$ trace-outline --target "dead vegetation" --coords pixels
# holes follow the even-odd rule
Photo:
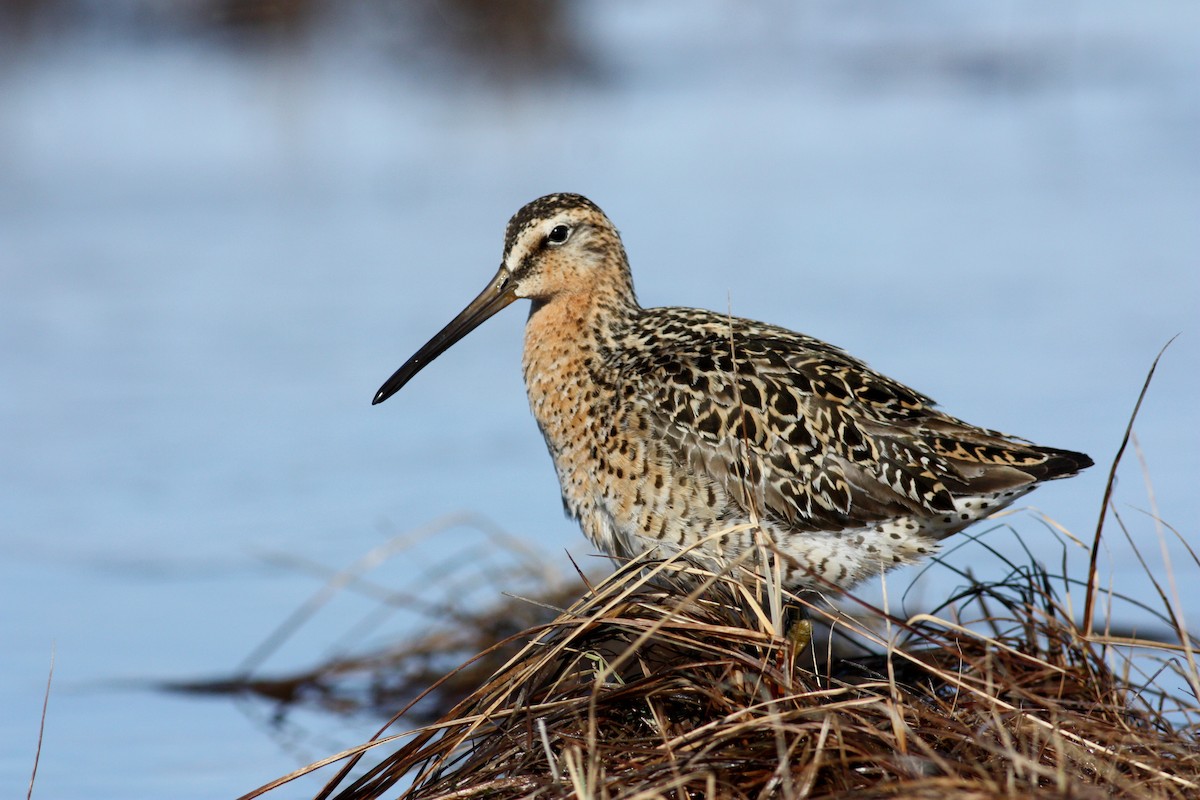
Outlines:
[[[1187,798],[1200,796],[1200,753],[1195,702],[1159,686],[1200,687],[1193,654],[1196,642],[1170,614],[1161,616],[1161,636],[1150,638],[1107,632],[1088,634],[1071,621],[1072,596],[1090,590],[1034,565],[1016,567],[1000,582],[972,581],[941,608],[905,619],[858,604],[854,615],[801,599],[822,633],[802,652],[786,635],[769,587],[757,594],[716,575],[698,587],[694,575],[681,584],[676,563],[621,570],[552,619],[502,639],[461,669],[431,682],[428,669],[398,670],[409,704],[421,726],[405,731],[415,717],[402,711],[376,739],[329,760],[344,762],[322,796],[435,798],[800,797],[824,798],[1071,797]],[[512,597],[483,613],[467,637],[474,642],[519,608],[545,608]],[[436,639],[412,641],[408,652],[368,662],[373,672],[429,658]],[[1144,674],[1151,661],[1162,665],[1158,674]],[[364,770],[358,762],[365,756],[376,762]],[[413,697],[418,681],[427,691]]]

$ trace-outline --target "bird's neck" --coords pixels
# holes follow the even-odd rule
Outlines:
[[[642,311],[630,291],[622,293],[595,292],[562,294],[541,302],[535,301],[526,324],[523,363],[526,385],[532,409],[554,453],[565,444],[562,439],[577,422],[577,416],[596,410],[596,401],[614,381],[618,367],[614,357],[619,351],[619,341]]]
[[[611,287],[593,287],[588,291],[563,293],[545,300],[534,300],[525,329],[525,365],[527,376],[532,365],[545,370],[557,366],[563,358],[581,359],[590,363],[578,365],[588,369],[599,368],[637,317],[642,312],[630,285]]]
[[[545,439],[557,471],[566,508],[572,516],[584,520],[589,537],[598,535],[589,526],[598,518],[593,512],[599,490],[595,483],[595,443],[602,441],[615,423],[615,393],[619,380],[619,341],[641,312],[630,292],[628,302],[613,302],[582,294],[561,296],[533,305],[526,327],[523,366],[530,408]]]

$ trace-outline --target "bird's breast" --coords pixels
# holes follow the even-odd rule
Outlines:
[[[591,324],[586,312],[565,307],[536,307],[527,324],[524,355],[524,370],[530,405],[554,461],[567,511],[578,519],[585,534],[599,548],[618,557],[631,557],[663,543],[677,550],[727,524],[728,499],[720,486],[706,476],[693,473],[654,433],[655,399],[647,395],[638,376],[630,374],[619,332]]]
[[[606,378],[608,371],[598,341],[588,334],[588,310],[584,305],[563,301],[534,308],[526,326],[523,369],[531,410],[542,432],[560,479],[564,502],[571,514],[580,519],[593,512],[602,489],[598,476],[614,419],[612,380]]]

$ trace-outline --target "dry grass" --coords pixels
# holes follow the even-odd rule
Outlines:
[[[875,610],[868,625],[819,603],[806,604],[810,615],[832,632],[800,654],[772,619],[768,600],[716,575],[698,589],[694,575],[681,584],[675,563],[623,570],[594,588],[558,617],[512,638],[526,644],[469,694],[414,731],[375,740],[342,755],[348,762],[322,796],[370,798],[400,794],[410,798],[856,797],[1099,797],[1186,798],[1200,796],[1200,757],[1194,704],[1156,689],[1152,676],[1138,681],[1129,648],[1157,652],[1193,687],[1200,684],[1187,652],[1197,644],[1179,630],[1173,643],[1113,634],[1086,636],[1072,621],[1059,587],[1071,587],[1037,566],[1018,569],[1001,582],[972,584],[943,608],[905,620]],[[393,750],[354,780],[345,776],[361,754],[387,747]],[[877,653],[841,657],[847,637],[874,644]],[[462,687],[482,674],[477,663],[446,678]],[[445,682],[431,688],[436,707],[454,699]]]

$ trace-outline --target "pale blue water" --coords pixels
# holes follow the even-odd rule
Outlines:
[[[295,753],[226,701],[164,696],[137,683],[227,674],[322,582],[269,557],[283,552],[336,570],[396,533],[460,510],[481,512],[559,562],[591,551],[562,513],[550,464],[526,406],[518,366],[523,310],[509,311],[455,348],[383,407],[368,405],[379,383],[479,290],[498,264],[504,221],[525,201],[552,190],[582,191],[602,205],[623,231],[643,303],[707,306],[786,325],[837,343],[973,421],[1093,455],[1099,465],[1081,478],[1043,488],[1029,500],[1079,536],[1090,539],[1107,470],[1148,365],[1167,338],[1182,333],[1163,361],[1137,427],[1162,516],[1197,545],[1200,339],[1200,10],[1185,3],[973,6],[775,5],[758,14],[722,2],[699,6],[579,5],[580,35],[599,77],[499,90],[402,68],[342,30],[291,56],[244,56],[202,45],[82,39],[7,57],[0,73],[0,776],[0,795],[17,796],[28,780],[50,652],[58,659],[36,797],[234,796],[371,732],[313,715]],[[327,612],[267,665],[279,671],[309,665],[363,615],[366,602]],[[1116,505],[1152,558],[1159,558],[1141,474],[1131,453],[1122,473]],[[424,566],[466,540],[450,531],[422,553],[391,562],[382,584],[421,587]],[[1146,599],[1150,589],[1114,528],[1105,578]],[[1200,620],[1199,569],[1174,547],[1184,606]],[[1057,562],[1059,549],[1032,514],[1013,520],[1042,558]],[[1000,533],[991,544],[1014,555],[1019,544]],[[987,575],[988,555],[976,553],[969,565]]]

